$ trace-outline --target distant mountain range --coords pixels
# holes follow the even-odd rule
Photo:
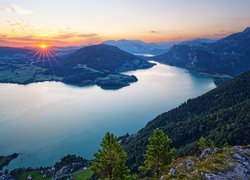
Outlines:
[[[168,48],[172,46],[170,45],[173,43],[167,43],[161,46],[155,43],[146,43],[142,41],[138,40],[120,40],[116,41],[112,40],[109,40],[102,43],[105,44],[115,46],[127,52],[134,54],[151,54],[155,55],[157,54],[161,54],[167,51]]]
[[[198,38],[196,39],[184,41],[178,44],[181,45],[196,46],[201,45],[205,43],[213,43],[217,40],[205,38]]]
[[[151,135],[154,129],[159,128],[163,130],[173,141],[173,145],[177,150],[177,155],[180,156],[190,154],[192,154],[198,150],[198,140],[201,136],[214,141],[216,147],[219,147],[225,144],[234,145],[246,145],[250,144],[250,120],[249,122],[250,114],[250,71],[238,77],[199,97],[189,100],[178,107],[160,115],[150,122],[136,134],[132,135],[127,135],[120,138],[121,142],[128,154],[130,167],[134,168],[137,167],[143,163],[143,155],[145,151],[149,136]]]
[[[204,43],[211,43],[215,41],[216,40],[202,38],[198,38],[200,39],[196,39],[187,41],[165,42],[153,43],[147,43],[143,41],[139,40],[120,40],[114,41],[116,40],[109,40],[102,43],[110,45],[115,46],[123,50],[132,54],[147,54],[158,55],[162,54],[166,52],[175,45],[179,44],[192,46],[194,45],[198,45]]]
[[[167,52],[161,55],[154,57],[154,60],[163,63],[180,67],[199,72],[201,72],[227,74],[235,76],[240,74],[250,69],[250,28],[246,28],[243,32],[236,33],[212,43],[202,43],[198,45],[191,46],[184,44],[175,45]]]
[[[131,77],[120,74],[121,72],[152,67],[154,65],[148,62],[143,58],[131,54],[158,54],[164,52],[163,54],[155,56],[149,59],[163,63],[184,68],[193,71],[216,74],[224,74],[234,76],[238,75],[250,69],[250,28],[246,28],[243,32],[237,33],[216,41],[209,39],[197,39],[189,41],[179,42],[146,43],[138,40],[129,40],[107,41],[100,45],[81,47],[76,46],[74,47],[54,48],[56,51],[55,58],[60,62],[52,61],[39,61],[33,56],[34,52],[30,49],[26,48],[22,48],[0,47],[0,67],[1,69],[0,82],[10,82],[24,84],[32,82],[49,80],[62,81],[66,83],[78,85],[88,85],[97,84],[103,87],[106,85],[110,87],[113,86],[122,87],[127,85],[131,82],[138,80],[132,76]],[[223,82],[220,78],[215,82]],[[107,75],[114,74],[111,76]]]
[[[29,50],[31,49],[25,48],[21,48],[5,47],[0,47],[0,56],[11,56],[21,54],[26,54],[31,51]]]

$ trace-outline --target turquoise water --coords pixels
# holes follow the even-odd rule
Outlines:
[[[137,76],[138,82],[119,90],[103,90],[96,86],[86,87],[82,88],[78,87],[70,86],[57,82],[52,82],[36,83],[27,85],[5,84],[0,84],[0,154],[10,154],[16,152],[21,154],[18,159],[11,162],[8,168],[23,167],[31,167],[51,165],[63,156],[67,154],[76,154],[91,158],[93,154],[98,148],[101,139],[107,131],[114,133],[118,136],[128,133],[135,133],[147,123],[159,114],[179,105],[190,98],[198,96],[216,87],[211,78],[192,74],[186,70],[161,64],[158,64],[151,69],[134,71],[127,73]]]

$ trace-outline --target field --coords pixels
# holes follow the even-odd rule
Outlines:
[[[74,178],[77,180],[86,180],[90,179],[93,173],[91,170],[87,170],[85,171],[84,171],[74,175]]]
[[[18,179],[22,180],[26,180],[27,177],[30,176],[33,178],[31,179],[40,180],[49,180],[52,178],[48,177],[42,177],[42,174],[40,174],[39,170],[34,170],[30,171],[23,171],[18,175]]]

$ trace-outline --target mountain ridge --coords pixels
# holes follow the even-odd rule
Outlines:
[[[171,48],[168,52],[158,56],[155,56],[154,59],[159,62],[188,69],[193,71],[200,72],[213,73],[226,74],[236,76],[250,69],[250,58],[249,60],[250,52],[250,32],[247,27],[243,32],[235,33],[212,43],[207,43],[196,46],[190,47],[186,45],[176,45]]]

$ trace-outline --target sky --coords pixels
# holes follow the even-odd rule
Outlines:
[[[111,39],[115,40],[122,39],[139,39],[147,42],[178,41],[192,39],[200,37],[218,39],[226,36],[231,33],[241,31],[250,25],[250,0],[38,0],[0,0],[0,46],[36,46],[39,44],[44,43],[55,46],[67,46],[95,44]]]

